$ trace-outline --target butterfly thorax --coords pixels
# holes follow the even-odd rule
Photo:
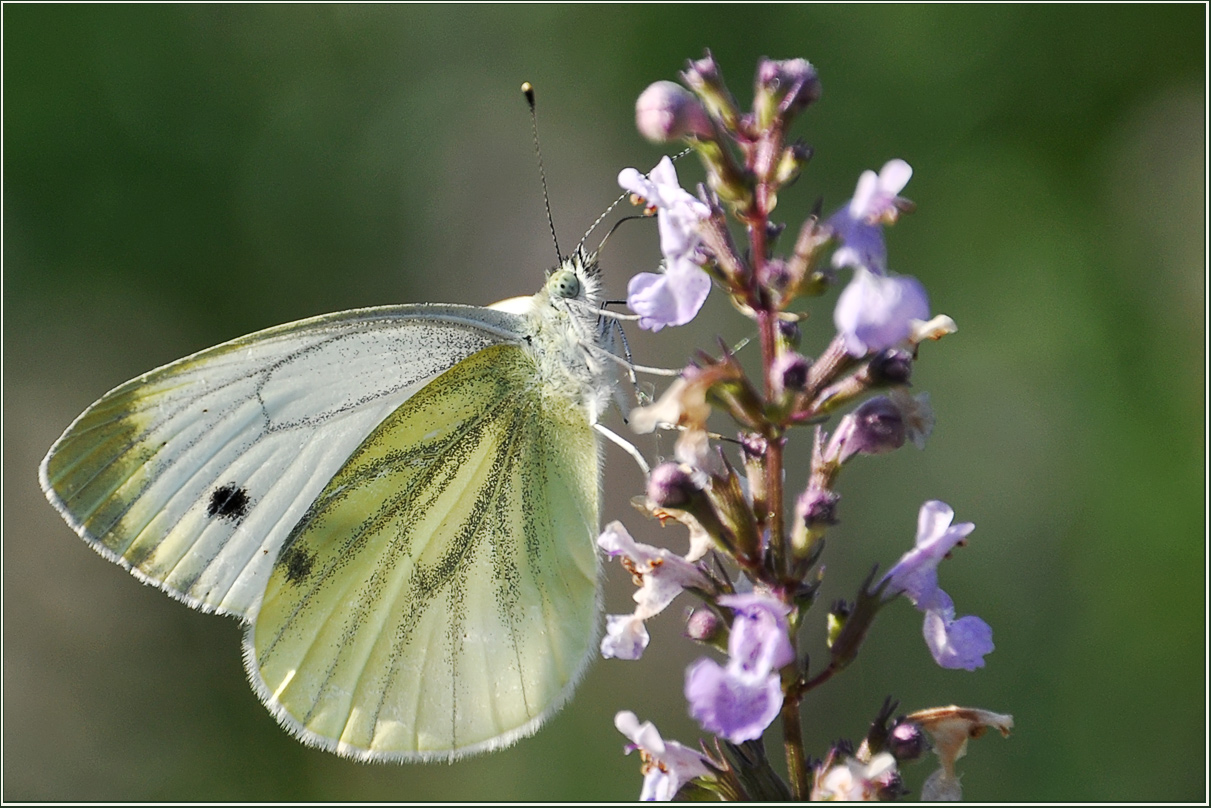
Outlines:
[[[608,325],[599,319],[600,288],[599,269],[594,255],[586,255],[578,251],[550,273],[544,288],[531,298],[527,318],[531,327],[525,344],[538,368],[544,395],[585,409],[591,422],[596,422],[607,405],[614,382],[614,365],[609,358],[613,342]]]

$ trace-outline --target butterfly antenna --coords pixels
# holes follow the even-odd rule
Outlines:
[[[577,246],[577,250],[581,251],[588,238],[607,216],[625,199],[631,194],[628,192],[624,192],[602,212],[587,230]],[[606,238],[610,235],[617,226],[617,222],[611,229]],[[603,246],[606,239],[602,239]],[[600,252],[600,245],[597,251]]]
[[[588,238],[601,223],[622,201],[630,196],[630,192],[625,192],[606,208],[606,209],[593,223],[577,245],[577,250],[581,251]],[[650,218],[647,214],[624,217],[615,223],[603,238],[596,251],[600,253],[608,239],[622,222],[634,219]],[[690,154],[693,150],[688,147],[671,158],[674,162]]]
[[[532,84],[528,81],[523,83],[521,88],[529,107],[531,118],[534,143],[542,187],[544,203],[550,230],[557,254],[558,263],[562,264],[563,258],[559,246],[552,215],[548,189],[541,153],[537,124],[535,93]]]

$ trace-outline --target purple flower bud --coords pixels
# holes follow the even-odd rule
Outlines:
[[[888,734],[887,743],[888,750],[899,762],[909,762],[917,760],[929,750],[929,745],[923,729],[916,723],[902,719],[892,727]]]
[[[811,365],[810,360],[800,354],[792,352],[784,352],[776,358],[772,370],[772,376],[776,384],[783,390],[799,392],[806,388]]]
[[[821,524],[833,525],[837,523],[836,514],[837,505],[841,497],[838,493],[830,490],[818,488],[809,488],[798,500],[796,509],[809,527]]]
[[[774,292],[780,294],[789,286],[791,279],[785,260],[777,258],[771,258],[762,265],[758,277],[758,281],[761,286]]]
[[[764,457],[768,449],[768,443],[767,439],[760,435],[755,433],[741,433],[739,440],[740,450],[746,463],[750,461]]]
[[[693,611],[688,618],[685,633],[688,638],[701,642],[711,642],[718,636],[723,625],[719,617],[712,610],[705,608],[700,608]]]
[[[799,345],[801,338],[801,330],[798,320],[779,320],[777,324],[779,337],[789,346],[796,347]]]
[[[876,455],[889,452],[901,447],[906,439],[906,429],[901,411],[891,400],[883,396],[876,396],[863,403],[857,410],[843,418],[830,444],[830,450],[835,450],[838,462],[844,462],[856,454]]]
[[[666,462],[653,469],[649,476],[646,492],[648,499],[658,507],[683,509],[700,488],[693,481],[691,473],[681,464]]]
[[[720,71],[717,62],[713,59],[712,55],[708,49],[703,58],[698,60],[691,60],[688,64],[686,72],[692,74],[702,81],[708,83],[718,82],[720,79]]]
[[[689,136],[704,138],[714,137],[714,129],[705,109],[696,97],[686,89],[671,81],[658,81],[649,86],[636,101],[636,124],[639,132],[651,142],[662,143]]]
[[[759,89],[770,93],[779,99],[779,110],[787,114],[796,114],[820,98],[822,89],[816,68],[805,59],[798,58],[779,61],[764,59],[759,64],[757,78]]]
[[[878,353],[871,359],[869,367],[872,378],[879,382],[887,384],[906,384],[911,376],[913,359],[911,353],[902,349],[888,348]]]
[[[893,769],[882,772],[870,781],[876,786],[875,795],[878,801],[895,801],[909,794],[909,790],[904,785],[902,775],[898,770]]]

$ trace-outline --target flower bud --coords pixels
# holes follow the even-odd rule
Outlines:
[[[835,450],[838,462],[844,463],[855,454],[882,454],[900,448],[906,440],[906,430],[902,412],[891,400],[883,396],[877,396],[866,401],[856,410],[843,419],[830,445],[830,450]]]
[[[716,132],[703,106],[695,96],[683,87],[671,81],[658,81],[649,86],[639,97],[636,103],[636,124],[640,133],[651,142],[662,143],[685,137],[712,138]]]
[[[712,643],[719,637],[724,626],[720,617],[708,608],[700,608],[693,611],[689,616],[686,626],[685,635],[692,640],[705,643]]]
[[[838,503],[841,497],[838,493],[825,489],[810,488],[797,500],[796,509],[808,527],[837,524],[836,512]]]
[[[767,495],[766,480],[764,470],[764,463],[768,448],[768,442],[766,438],[757,433],[749,432],[742,432],[739,436],[740,453],[749,489],[749,494],[755,512],[763,512],[767,505]]]
[[[799,325],[799,321],[797,320],[779,320],[777,324],[778,330],[778,337],[785,347],[792,349],[799,347],[801,339],[801,329]]]
[[[878,801],[895,801],[909,794],[909,790],[904,786],[902,774],[894,768],[883,772],[873,778],[871,782],[876,787],[875,796]]]
[[[853,610],[852,606],[843,600],[839,600],[834,603],[827,616],[827,623],[826,640],[827,646],[831,649],[844,627]]]
[[[742,433],[738,440],[742,458],[746,466],[751,462],[763,458],[768,450],[768,440],[762,435],[755,433]]]
[[[761,536],[758,530],[752,504],[746,496],[737,474],[721,451],[718,456],[723,467],[722,472],[712,474],[707,495],[723,532],[720,538],[742,567],[759,563],[761,552]]]
[[[773,300],[782,300],[785,289],[789,286],[791,278],[787,270],[786,262],[782,259],[774,257],[769,259],[761,265],[757,278],[758,282]]]
[[[902,719],[892,727],[888,733],[886,745],[888,751],[900,762],[909,762],[917,760],[929,750],[928,740],[922,728],[916,723]]]
[[[788,271],[794,280],[794,287],[787,296],[803,294],[811,296],[817,296],[823,293],[835,280],[831,269],[826,263],[823,268],[817,268],[826,247],[830,244],[831,235],[829,230],[820,223],[818,216],[812,214],[802,225],[796,240],[792,256],[788,262]]]
[[[778,115],[788,118],[795,116],[821,96],[821,86],[817,71],[807,60],[799,58],[782,61],[763,59],[759,65],[757,75],[757,90],[754,105],[758,126],[764,128],[769,126]]]
[[[882,384],[907,384],[911,376],[912,366],[912,355],[907,351],[901,349],[889,348],[881,351],[872,358],[869,364],[869,373],[872,381]]]
[[[800,392],[806,388],[811,366],[810,360],[800,354],[788,351],[781,354],[775,359],[772,369],[772,377],[778,391]]]
[[[802,170],[813,154],[813,150],[805,144],[798,142],[786,148],[779,159],[774,175],[774,179],[778,186],[785,186],[797,179]]]
[[[719,67],[708,49],[702,59],[690,61],[681,76],[683,80],[701,99],[712,116],[723,123],[725,129],[736,131],[740,121],[740,116],[733,97],[725,85]]]
[[[657,506],[665,508],[685,509],[701,490],[693,481],[690,471],[680,464],[670,462],[659,465],[650,473],[646,491],[648,499]]]

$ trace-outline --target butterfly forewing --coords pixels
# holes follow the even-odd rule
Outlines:
[[[40,470],[46,495],[82,537],[105,555],[195,607],[249,617],[283,541],[330,478],[372,430],[414,392],[451,365],[519,330],[516,317],[469,307],[402,306],[341,313],[274,328],[218,346],[149,373],[112,391],[82,414],[51,449]]]
[[[343,753],[370,759],[439,759],[502,746],[531,730],[562,702],[581,670],[594,643],[598,466],[596,443],[586,411],[542,389],[533,358],[520,347],[499,344],[465,359],[406,401],[371,434],[321,492],[287,542],[275,564],[258,615],[246,641],[246,661],[264,699],[284,723],[310,741]]]

